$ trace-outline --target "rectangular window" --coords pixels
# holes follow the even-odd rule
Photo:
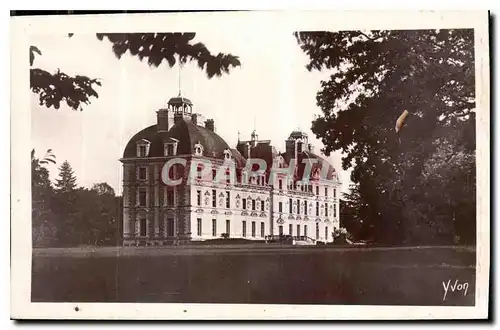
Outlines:
[[[261,201],[261,211],[264,211],[265,209],[265,202],[263,201]]]
[[[297,200],[297,214],[300,214],[300,200]]]
[[[283,185],[282,179],[280,179],[278,180],[279,190],[282,190],[282,183]]]
[[[146,157],[146,147],[145,145],[141,145],[140,147],[139,145],[139,157]]]
[[[144,189],[140,189],[139,192],[139,206],[146,206],[147,200],[147,191]]]
[[[333,215],[334,219],[337,215],[336,212],[337,214],[336,209],[336,204],[333,204]]]
[[[200,236],[202,235],[202,220],[203,219],[199,218],[197,220],[197,235]]]
[[[333,197],[336,198],[336,190],[334,187],[333,192]]]
[[[167,147],[167,154],[166,154],[167,156],[174,155],[174,148],[173,144],[168,144]]]
[[[298,223],[297,228],[297,236],[300,236],[300,226]]]
[[[289,213],[291,214],[292,213],[293,203],[292,199],[290,197],[289,202]]]
[[[255,237],[256,235],[256,225],[255,221],[252,221],[252,237]]]
[[[328,187],[325,187],[325,197],[328,197]]]
[[[283,227],[281,224],[279,227],[279,234],[280,236],[283,235]]]
[[[147,168],[145,167],[140,167],[139,170],[139,180],[146,180],[147,178]]]
[[[264,222],[261,222],[260,235],[262,237],[266,236],[265,235],[265,226]]]
[[[279,202],[278,206],[278,210],[281,214],[282,210],[282,202]]]
[[[202,177],[202,167],[199,165],[198,164],[197,171],[197,179],[201,179]]]
[[[217,203],[216,205],[216,190],[214,190],[216,189],[212,190],[212,207],[216,207]]]
[[[328,217],[328,205],[329,204],[325,203],[325,217]]]
[[[140,217],[139,221],[140,231],[139,230],[140,236],[146,236],[147,234],[147,221],[145,215],[144,215]]]
[[[242,203],[242,207],[245,211],[246,209],[246,204],[247,200],[244,198],[243,197]]]
[[[316,186],[316,195],[319,195],[319,186]]]
[[[230,192],[226,192],[226,208],[230,208]]]
[[[213,237],[217,236],[217,224],[216,219],[212,219],[212,236],[215,236]]]
[[[167,205],[172,206],[174,205],[174,190],[171,188],[167,188]]]
[[[319,238],[319,223],[316,223],[316,230],[315,237],[317,241]]]
[[[316,202],[316,216],[319,216],[319,202]]]
[[[304,225],[304,236],[307,236],[308,235],[307,230],[307,225]]]
[[[246,221],[242,221],[242,236],[245,237],[246,237]]]
[[[200,206],[201,206],[201,191],[199,190],[197,190],[197,205]]]
[[[291,224],[289,224],[289,235],[292,236],[293,236],[293,225]]]
[[[304,214],[307,215],[308,213],[308,208],[307,201],[304,201]]]
[[[328,227],[325,227],[325,240],[328,240]]]
[[[252,210],[255,210],[256,208],[256,201],[252,199]]]
[[[167,231],[167,236],[174,236],[177,234],[174,231],[175,224],[174,223],[174,219],[172,218],[167,218],[167,228],[166,233]]]
[[[226,233],[229,237],[230,231],[230,220],[226,220]]]

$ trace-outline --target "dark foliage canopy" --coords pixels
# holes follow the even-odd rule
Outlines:
[[[108,40],[112,45],[112,51],[119,60],[126,52],[142,61],[146,60],[149,66],[159,67],[164,61],[171,67],[175,65],[177,61],[184,63],[195,61],[200,69],[206,72],[208,78],[219,77],[230,72],[231,68],[240,66],[240,62],[237,56],[221,53],[213,55],[203,43],[192,43],[196,33],[116,33],[112,34],[95,34],[99,40]],[[98,98],[96,87],[102,85],[101,81],[82,75],[70,76],[58,70],[54,73],[50,73],[42,69],[33,67],[36,55],[42,55],[42,51],[35,46],[30,46],[30,89],[39,96],[40,105],[59,109],[62,102],[74,110],[83,110],[82,105],[90,103],[92,98]],[[74,34],[67,35],[71,38]]]
[[[470,170],[475,167],[475,105],[474,36],[472,30],[389,30],[379,31],[302,32],[295,35],[300,47],[309,57],[308,70],[328,70],[331,74],[329,80],[323,81],[317,95],[317,103],[323,114],[313,121],[312,130],[324,144],[325,154],[339,149],[343,154],[343,169],[352,168],[351,180],[358,185],[356,192],[362,205],[364,224],[373,228],[370,234],[381,240],[398,240],[402,242],[421,242],[425,240],[443,242],[457,236],[462,240],[473,237],[475,225],[475,203],[470,197],[475,193],[475,172]],[[405,109],[411,113],[398,136],[395,131],[395,121]],[[468,217],[468,226],[459,230],[456,208],[459,202],[463,220]],[[459,174],[467,179],[467,184],[457,188],[452,178]],[[447,191],[439,196],[432,196],[431,191]],[[445,155],[457,163],[440,161]],[[432,179],[434,171],[442,173],[439,179]]]

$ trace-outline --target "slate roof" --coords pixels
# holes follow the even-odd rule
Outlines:
[[[207,157],[224,159],[224,150],[230,149],[227,143],[218,135],[214,132],[204,127],[197,125],[187,120],[180,120],[167,132],[157,132],[157,125],[150,126],[142,130],[132,137],[128,143],[124,151],[123,158],[132,158],[136,157],[136,144],[140,139],[145,139],[151,142],[148,157],[160,157],[164,156],[164,142],[171,138],[179,140],[177,151],[177,155],[184,155],[193,154],[194,145],[199,142],[204,147],[203,155]]]

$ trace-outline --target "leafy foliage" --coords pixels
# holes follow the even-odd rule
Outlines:
[[[94,86],[101,86],[101,82],[96,79],[92,79],[85,76],[78,75],[72,77],[58,70],[53,74],[38,68],[33,68],[35,57],[35,53],[42,56],[42,52],[35,46],[30,46],[30,88],[32,92],[39,95],[39,101],[40,105],[45,106],[49,108],[53,107],[59,109],[62,101],[74,110],[82,110],[82,104],[89,104],[92,97],[99,97]]]
[[[329,81],[321,81],[321,89],[317,95],[317,103],[323,114],[313,121],[312,130],[325,146],[325,154],[340,149],[344,155],[342,163],[344,169],[353,167],[351,178],[357,185],[358,204],[364,205],[362,217],[372,236],[379,241],[398,243],[445,243],[454,241],[454,236],[459,236],[463,242],[470,241],[475,234],[475,217],[460,220],[468,224],[463,227],[456,226],[457,220],[451,208],[437,212],[448,204],[447,194],[460,203],[460,208],[470,210],[476,207],[464,197],[475,191],[475,173],[460,187],[443,184],[453,176],[466,171],[459,166],[452,170],[449,163],[439,163],[444,151],[439,148],[445,143],[449,144],[449,152],[463,152],[462,163],[474,167],[474,127],[475,123],[474,66],[474,36],[472,30],[418,30],[396,31],[377,31],[303,32],[294,34],[301,48],[309,57],[308,70],[328,70],[332,72]],[[398,137],[394,130],[395,122],[404,109],[411,113]],[[440,182],[439,189],[450,189],[444,194],[428,200],[429,189],[436,189],[435,182]],[[443,174],[438,180],[437,171]]]
[[[237,56],[221,53],[212,55],[205,45],[201,43],[192,43],[196,33],[114,33],[108,34],[100,33],[95,36],[100,40],[108,40],[112,45],[112,49],[118,60],[127,52],[141,60],[147,59],[147,63],[151,66],[159,67],[165,59],[171,68],[179,59],[181,63],[195,61],[200,69],[206,72],[208,78],[218,77],[229,73],[231,68],[240,66],[240,62]],[[54,73],[50,73],[42,69],[33,67],[35,54],[42,55],[41,51],[35,46],[30,46],[30,89],[39,96],[40,105],[57,109],[64,103],[74,110],[83,110],[82,105],[89,104],[92,98],[98,98],[96,86],[102,86],[100,81],[83,75],[70,76],[58,70]],[[74,33],[69,33],[67,37],[72,38]]]
[[[55,158],[49,149],[48,156],[40,160],[34,156],[34,150],[32,154],[32,224],[33,243],[35,247],[83,245],[114,245],[119,243],[122,205],[122,196],[116,196],[111,186],[105,182],[93,185],[93,189],[76,188],[76,179],[69,163],[65,162],[61,165],[61,178],[56,185],[59,189],[55,190],[49,179],[49,172],[43,165],[42,160]]]
[[[30,76],[31,90],[35,93],[39,95],[39,101],[41,106],[45,106],[49,108],[53,107],[58,110],[61,106],[61,102],[65,102],[69,107],[75,110],[82,110],[82,104],[89,104],[91,96],[97,98],[99,94],[94,90],[94,85],[101,86],[101,82],[96,79],[92,79],[85,76],[76,75],[74,78],[58,70],[53,74],[41,69],[34,68],[30,70]]]
[[[106,182],[102,182],[93,185],[91,190],[95,192],[99,195],[106,195],[115,196],[115,192],[113,188],[108,184]]]
[[[193,61],[197,62],[198,67],[205,72],[209,78],[216,76],[220,77],[225,73],[229,73],[231,67],[237,67],[241,64],[237,56],[220,53],[213,55],[203,43],[192,43],[196,33],[114,33],[110,34],[96,34],[100,40],[107,39],[113,44],[112,48],[115,56],[119,59],[128,52],[142,61],[146,59],[149,66],[159,67],[165,60],[171,68],[174,66],[178,60],[182,63]]]

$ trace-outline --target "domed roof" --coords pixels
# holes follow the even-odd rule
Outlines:
[[[188,99],[179,95],[178,97],[172,97],[168,102],[169,105],[180,105],[187,104],[192,106],[193,105],[191,101],[191,100]]]
[[[142,130],[132,137],[128,143],[124,151],[123,158],[133,158],[137,157],[136,150],[136,145],[138,141],[144,139],[150,142],[148,157],[164,157],[164,142],[166,142],[171,138],[178,140],[177,155],[184,155],[193,154],[195,144],[200,143],[203,147],[203,156],[222,159],[224,158],[224,151],[230,148],[226,142],[218,135],[214,132],[204,127],[197,125],[186,119],[181,119],[167,132],[158,132],[157,125],[150,126]]]
[[[291,132],[290,137],[291,138],[297,138],[308,137],[308,135],[299,128]]]

